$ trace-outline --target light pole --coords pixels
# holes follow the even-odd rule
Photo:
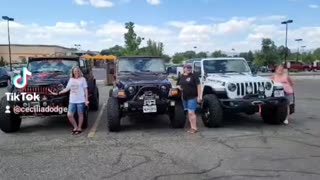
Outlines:
[[[297,54],[296,59],[297,63],[298,62],[299,56],[300,46],[300,42],[304,40],[302,39],[295,39],[295,40],[298,44]]]
[[[14,18],[13,18],[6,16],[2,16],[2,19],[7,21],[8,36],[8,41],[9,55],[10,69],[11,72],[12,70],[12,63],[11,54],[11,50],[10,35],[10,30],[9,23],[10,21],[14,21]]]
[[[304,52],[305,54],[304,49],[306,46],[301,46],[302,51],[301,49],[302,53],[302,62],[303,60],[304,54]]]
[[[286,30],[285,45],[285,66],[287,66],[287,62],[288,50],[287,44],[288,34],[288,24],[293,23],[293,20],[289,20],[281,22],[281,24],[285,24],[286,26]]]

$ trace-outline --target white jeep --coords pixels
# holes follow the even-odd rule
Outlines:
[[[257,76],[252,73],[247,61],[243,58],[233,58],[226,57],[222,58],[208,58],[193,62],[193,72],[199,76],[202,87],[203,97],[201,108],[202,119],[206,127],[220,127],[222,124],[224,116],[229,113],[244,113],[251,115],[259,112],[259,106],[261,106],[261,116],[265,123],[274,124],[281,124],[286,118],[288,110],[288,101],[284,93],[283,87],[281,84],[273,82],[271,79]]]

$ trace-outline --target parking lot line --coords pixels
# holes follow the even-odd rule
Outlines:
[[[88,136],[88,138],[93,138],[95,136],[100,120],[101,122],[102,115],[106,106],[106,103],[104,103],[101,109],[100,110],[100,111],[96,120],[94,124],[90,130]]]

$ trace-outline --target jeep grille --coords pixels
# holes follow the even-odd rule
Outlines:
[[[258,90],[259,86],[265,86],[265,83],[263,82],[250,82],[248,83],[236,83],[237,89],[237,95],[239,96],[243,96],[247,95],[247,90],[246,90],[248,86],[251,86],[253,90],[253,94],[258,94],[259,88]]]
[[[27,88],[23,90],[23,92],[32,93],[46,94],[49,93],[48,89],[50,88],[46,87],[27,87]]]

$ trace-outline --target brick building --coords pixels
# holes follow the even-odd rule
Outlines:
[[[31,45],[15,44],[11,44],[11,51],[12,63],[20,63],[23,61],[28,59],[28,57],[39,57],[52,56],[67,55],[71,55],[74,50],[75,49],[54,45]],[[0,44],[0,57],[3,57],[5,62],[9,62],[9,53],[8,44]]]

